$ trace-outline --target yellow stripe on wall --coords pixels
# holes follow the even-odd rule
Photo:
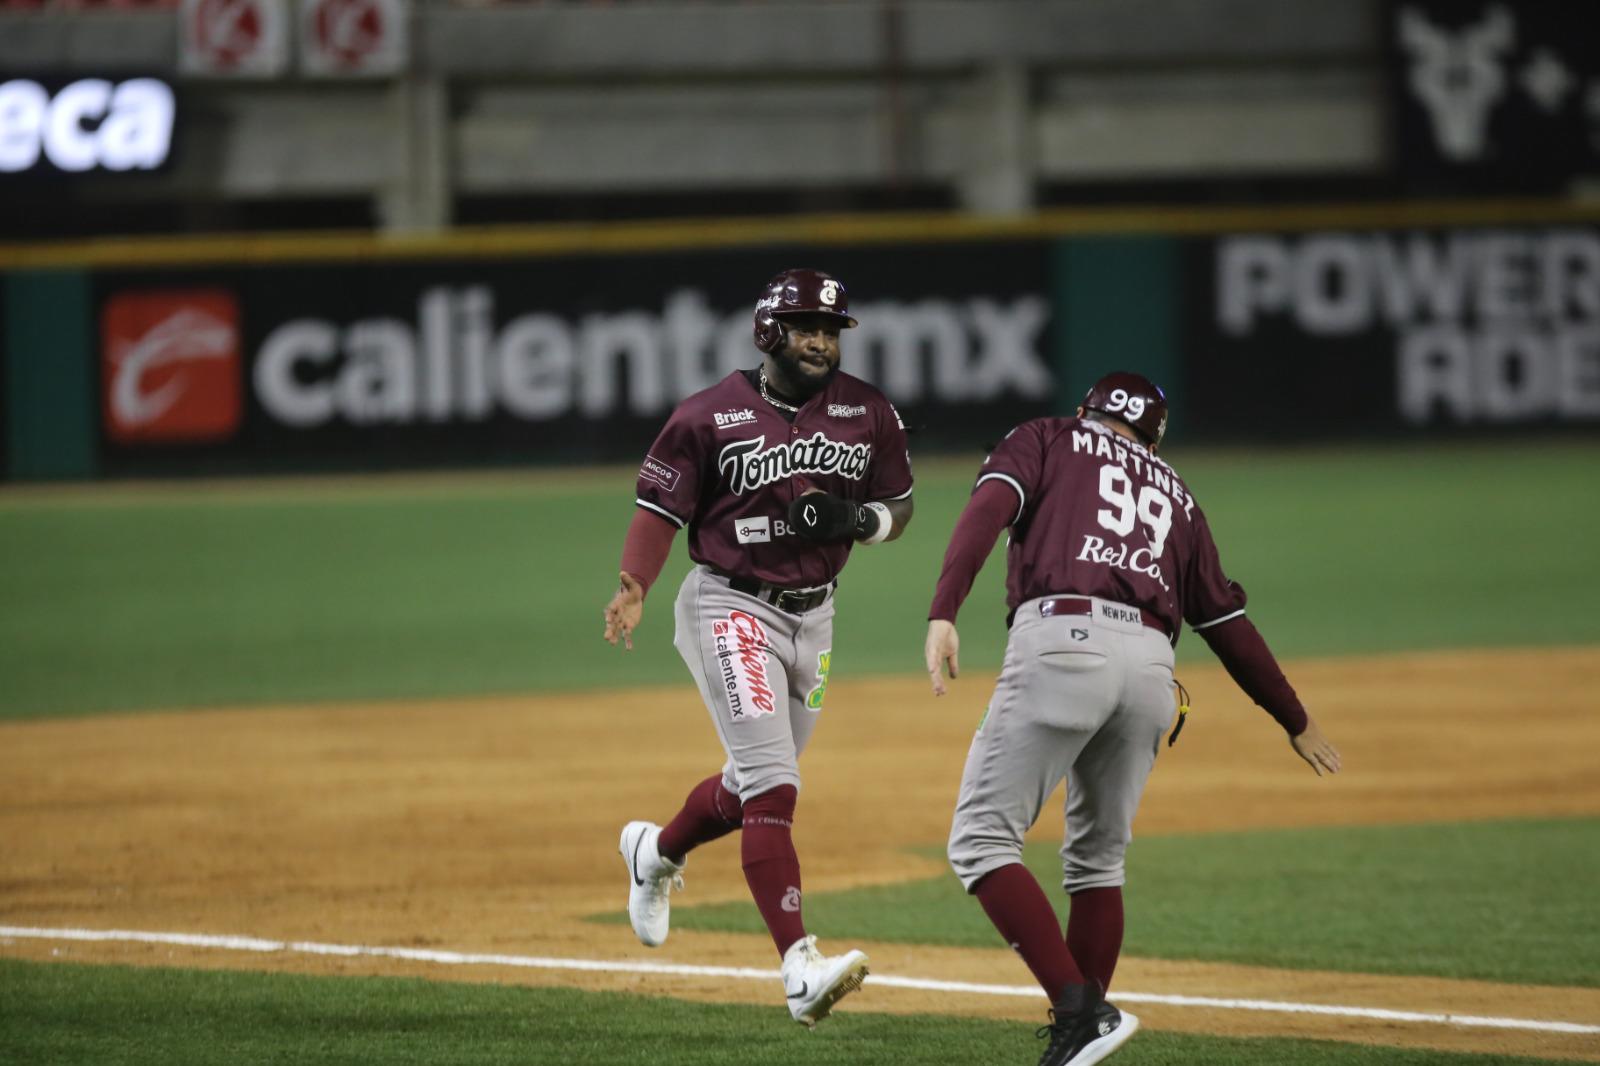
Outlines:
[[[1204,235],[1218,232],[1600,223],[1600,203],[1579,204],[1546,200],[1499,200],[1495,201],[1427,201],[1207,208],[1181,207],[1081,208],[1047,210],[1011,221],[954,213],[912,213],[726,218],[640,222],[458,228],[434,235],[386,236],[369,233],[316,233],[107,238],[41,243],[0,244],[0,268],[131,268],[295,262],[337,262],[536,257],[679,251],[785,244],[849,245],[1063,237],[1096,234]]]

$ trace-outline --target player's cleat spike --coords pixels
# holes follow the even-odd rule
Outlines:
[[[630,884],[628,910],[632,926],[640,941],[647,946],[654,947],[663,943],[668,936],[670,911],[670,891],[684,888],[681,872],[687,864],[674,864],[660,855],[656,847],[662,827],[646,821],[633,821],[623,828],[618,849],[629,871]]]
[[[869,971],[867,955],[857,949],[835,957],[823,956],[816,946],[816,936],[808,935],[791,946],[785,954],[782,965],[782,973],[787,1000],[793,1019],[810,1028],[828,1015],[839,1000],[861,987]]]

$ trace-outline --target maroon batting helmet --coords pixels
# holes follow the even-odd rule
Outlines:
[[[1152,449],[1160,444],[1167,425],[1168,407],[1163,390],[1141,375],[1124,371],[1107,373],[1091,387],[1082,401],[1083,407],[1115,418],[1130,426]]]
[[[856,327],[857,321],[848,314],[848,298],[843,284],[827,273],[810,269],[794,268],[779,273],[767,285],[762,296],[757,302],[754,314],[754,335],[756,347],[767,353],[776,352],[784,344],[784,328],[780,320],[785,316],[802,314],[823,315],[836,319],[841,328]]]

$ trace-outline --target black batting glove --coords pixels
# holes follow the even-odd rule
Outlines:
[[[869,533],[877,527],[878,515],[854,502],[825,493],[815,492],[798,497],[789,504],[788,521],[797,534],[806,539],[819,542],[834,542],[855,539],[863,522],[868,523]]]

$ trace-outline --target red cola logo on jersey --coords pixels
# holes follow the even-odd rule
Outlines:
[[[717,620],[712,625],[713,641],[732,721],[738,722],[750,715],[769,715],[775,713],[775,697],[766,670],[768,638],[764,628],[754,616],[741,611],[731,611],[727,621]],[[752,708],[747,711],[745,707],[746,696]]]
[[[872,451],[871,445],[866,443],[847,445],[830,439],[819,431],[809,438],[799,439],[765,448],[766,436],[731,442],[719,452],[718,468],[727,479],[732,492],[739,494],[803,473],[835,474],[858,481],[865,477]]]

